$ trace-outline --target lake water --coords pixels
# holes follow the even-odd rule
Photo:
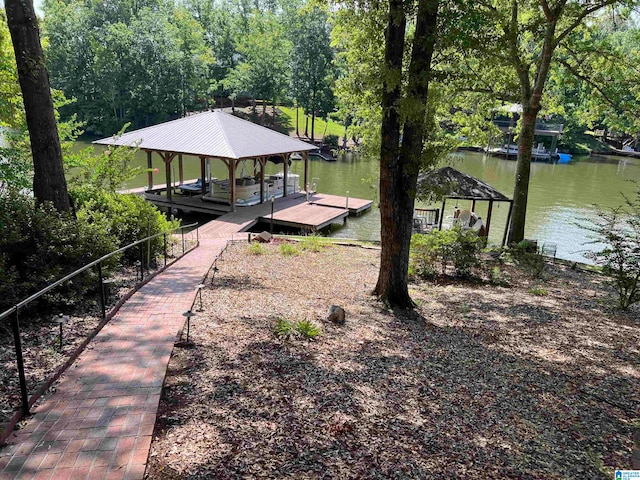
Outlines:
[[[588,233],[577,224],[595,217],[596,205],[603,207],[615,207],[623,202],[622,194],[633,197],[637,187],[632,181],[640,182],[640,159],[621,157],[576,157],[568,164],[532,163],[527,216],[526,238],[537,239],[540,244],[547,242],[557,244],[557,256],[564,259],[587,262],[582,252],[596,247],[586,244],[589,240]],[[309,178],[319,178],[318,191],[344,196],[348,190],[350,197],[373,199],[376,193],[367,179],[375,178],[379,168],[379,161],[349,155],[335,162],[311,159]],[[508,196],[512,198],[516,162],[472,152],[450,154],[448,163],[455,168],[485,181]],[[380,240],[380,216],[376,208],[360,217],[350,217],[346,225],[333,228],[330,235],[335,237]],[[495,203],[491,223],[490,241],[499,244],[502,240],[508,209],[508,204]],[[184,156],[184,179],[192,179],[200,176],[198,159]],[[158,156],[154,155],[153,165],[160,170],[154,174],[154,184],[165,183],[163,163]],[[214,177],[227,178],[226,168],[222,163],[213,161],[212,165]],[[145,186],[148,178],[146,172],[128,183],[127,188]],[[486,202],[477,202],[476,211],[486,220]],[[146,169],[146,154],[139,152],[135,161],[140,166]],[[448,200],[444,217],[452,215],[456,200]],[[293,161],[291,170],[302,175],[303,163]],[[268,163],[268,173],[274,173],[283,167]],[[470,209],[470,201],[457,201],[460,209]],[[252,174],[252,162],[246,162],[246,174]],[[178,172],[177,160],[173,160],[174,172]]]

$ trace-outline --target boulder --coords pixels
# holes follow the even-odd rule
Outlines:
[[[343,325],[346,320],[346,316],[345,311],[341,306],[332,305],[329,310],[329,314],[328,315],[327,320],[335,324],[339,325]]]
[[[272,240],[272,236],[269,232],[264,231],[259,234],[254,237],[253,236],[253,241],[255,241],[261,243],[268,243]]]

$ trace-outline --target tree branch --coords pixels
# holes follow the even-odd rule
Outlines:
[[[606,0],[589,8],[586,8],[563,32],[556,37],[555,43],[554,47],[564,40],[567,36],[577,28],[587,16],[607,6],[609,6],[617,2],[619,0]]]

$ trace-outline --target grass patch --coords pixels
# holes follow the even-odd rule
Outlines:
[[[528,293],[538,296],[545,296],[549,293],[548,292],[546,289],[539,287],[534,287],[529,289],[528,288]]]
[[[259,243],[257,243],[253,242],[249,247],[249,253],[253,255],[262,255],[266,253],[266,251],[264,247]]]
[[[315,122],[314,137],[317,139],[322,137],[325,132],[325,126],[326,128],[326,135],[335,135],[341,138],[344,136],[344,126],[341,124],[329,119],[328,123],[316,116]],[[277,108],[288,118],[290,124],[293,128],[295,132],[296,118],[296,109],[282,106]],[[305,121],[306,115],[304,115],[302,108],[299,108],[299,134],[304,134]],[[309,116],[309,134],[311,134],[311,116]]]
[[[329,244],[325,238],[319,235],[311,235],[303,239],[298,242],[298,245],[303,251],[321,252],[328,248]]]
[[[279,251],[281,255],[286,256],[295,256],[299,254],[300,253],[297,247],[294,245],[290,243],[282,243],[279,247]]]

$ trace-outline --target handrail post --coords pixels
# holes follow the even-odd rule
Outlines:
[[[106,300],[105,289],[103,281],[103,275],[102,271],[101,262],[98,262],[97,266],[99,281],[100,299],[101,303],[102,317],[103,321],[106,317]]]
[[[28,397],[28,393],[24,368],[23,355],[21,343],[19,324],[19,318],[18,307],[16,307],[14,317],[13,315],[11,324],[13,332],[16,355],[16,359],[18,370],[21,394],[22,408],[23,415],[29,415],[30,411]]]
[[[164,260],[164,267],[166,267],[167,263],[167,236],[166,231],[163,235],[163,242]]]
[[[140,270],[141,282],[144,280],[144,242],[140,244]]]

